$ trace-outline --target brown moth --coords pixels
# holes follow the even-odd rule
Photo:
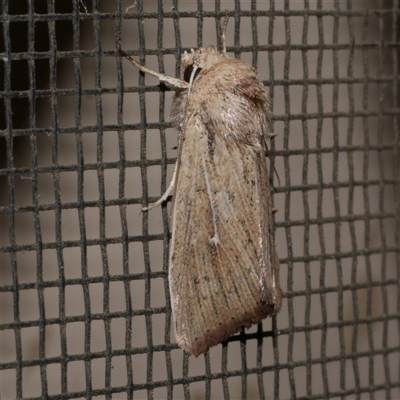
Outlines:
[[[221,33],[222,53],[212,46],[185,53],[182,58],[183,80],[163,75],[146,68],[119,50],[131,63],[142,71],[157,76],[160,80],[177,89],[170,114],[178,130],[178,155],[171,183],[165,194],[157,202],[142,210],[148,210],[160,204],[173,194],[172,217],[172,232],[169,261],[169,284],[177,344],[188,353],[198,356],[242,329],[261,322],[265,317],[275,315],[280,310],[282,297],[279,281],[279,262],[275,249],[272,205],[267,164],[267,140],[270,123],[270,107],[268,95],[254,68],[245,62],[227,57],[225,42],[226,19]]]

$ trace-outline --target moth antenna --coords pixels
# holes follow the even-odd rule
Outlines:
[[[272,166],[275,174],[278,180],[278,185],[280,186],[281,184],[279,175],[275,167],[275,164],[273,163],[272,162]]]
[[[193,86],[193,82],[195,77],[196,71],[197,71],[199,67],[195,65],[194,64],[193,69],[190,77],[189,84],[188,95],[190,94],[192,86]]]
[[[269,149],[266,143],[264,143],[265,147],[264,152],[265,150],[265,156],[269,158],[271,162],[271,169],[273,169],[276,176],[278,180],[278,184],[279,186],[281,185],[280,178],[275,166],[274,162],[271,161]],[[272,140],[274,138],[279,135],[271,130],[269,131],[271,132],[266,135]],[[270,125],[272,125],[271,123],[270,121]],[[271,183],[272,185],[272,180]]]
[[[223,21],[220,34],[220,41],[222,49],[221,50],[223,54],[226,54],[226,31],[229,18],[228,12],[230,11],[226,10],[225,11],[225,17]]]

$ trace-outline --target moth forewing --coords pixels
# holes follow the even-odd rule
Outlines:
[[[208,140],[200,121],[195,121],[193,126],[200,126],[186,136],[182,149],[173,209],[173,224],[170,254],[170,286],[177,341],[188,352],[196,355],[207,352],[208,348],[219,343],[238,331],[244,326],[248,327],[279,311],[281,298],[280,289],[273,284],[271,266],[268,262],[270,248],[264,245],[271,215],[268,196],[258,190],[268,178],[266,169],[257,168],[256,163],[266,157],[261,152],[257,154],[248,146],[245,152],[237,145],[229,147],[224,138],[216,136],[214,144],[214,162],[210,156]],[[260,301],[264,290],[269,291],[268,302]],[[194,145],[197,150],[195,155],[190,153]],[[191,167],[187,166],[192,158]]]
[[[268,134],[269,120],[269,103],[268,96],[254,69],[248,64],[240,60],[227,58],[226,52],[219,52],[213,47],[206,47],[184,55],[182,59],[183,70],[188,81],[176,85],[179,89],[174,98],[171,115],[179,133],[178,154],[174,175],[167,194],[173,192],[172,220],[169,265],[169,283],[177,344],[187,352],[197,356],[245,327],[261,322],[267,316],[275,315],[280,310],[282,294],[279,283],[279,262],[275,251],[271,194],[269,184],[265,141]],[[175,78],[162,77],[165,82],[176,83]],[[160,201],[167,199],[165,194]]]

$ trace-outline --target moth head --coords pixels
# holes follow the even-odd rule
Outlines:
[[[186,82],[190,83],[190,87],[191,86],[201,71],[205,71],[212,67],[215,64],[223,59],[227,58],[226,54],[218,51],[216,47],[210,46],[211,47],[200,48],[196,50],[191,49],[190,54],[185,51],[182,57],[183,77]]]

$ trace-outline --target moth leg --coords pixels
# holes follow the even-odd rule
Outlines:
[[[278,136],[278,134],[274,132],[272,132],[268,134],[269,138],[272,139],[277,136]]]
[[[159,200],[154,203],[150,203],[148,207],[142,207],[142,211],[148,211],[158,206],[168,198],[175,187],[177,170],[177,163],[175,163],[175,165],[173,175],[170,183],[169,186],[165,192]]]
[[[135,60],[131,57],[124,51],[120,48],[117,48],[117,49],[121,56],[125,58],[133,65],[141,71],[145,73],[147,73],[156,77],[161,81],[162,81],[168,84],[173,87],[184,89],[186,89],[189,87],[189,83],[186,82],[177,78],[171,77],[151,70],[142,65]]]

